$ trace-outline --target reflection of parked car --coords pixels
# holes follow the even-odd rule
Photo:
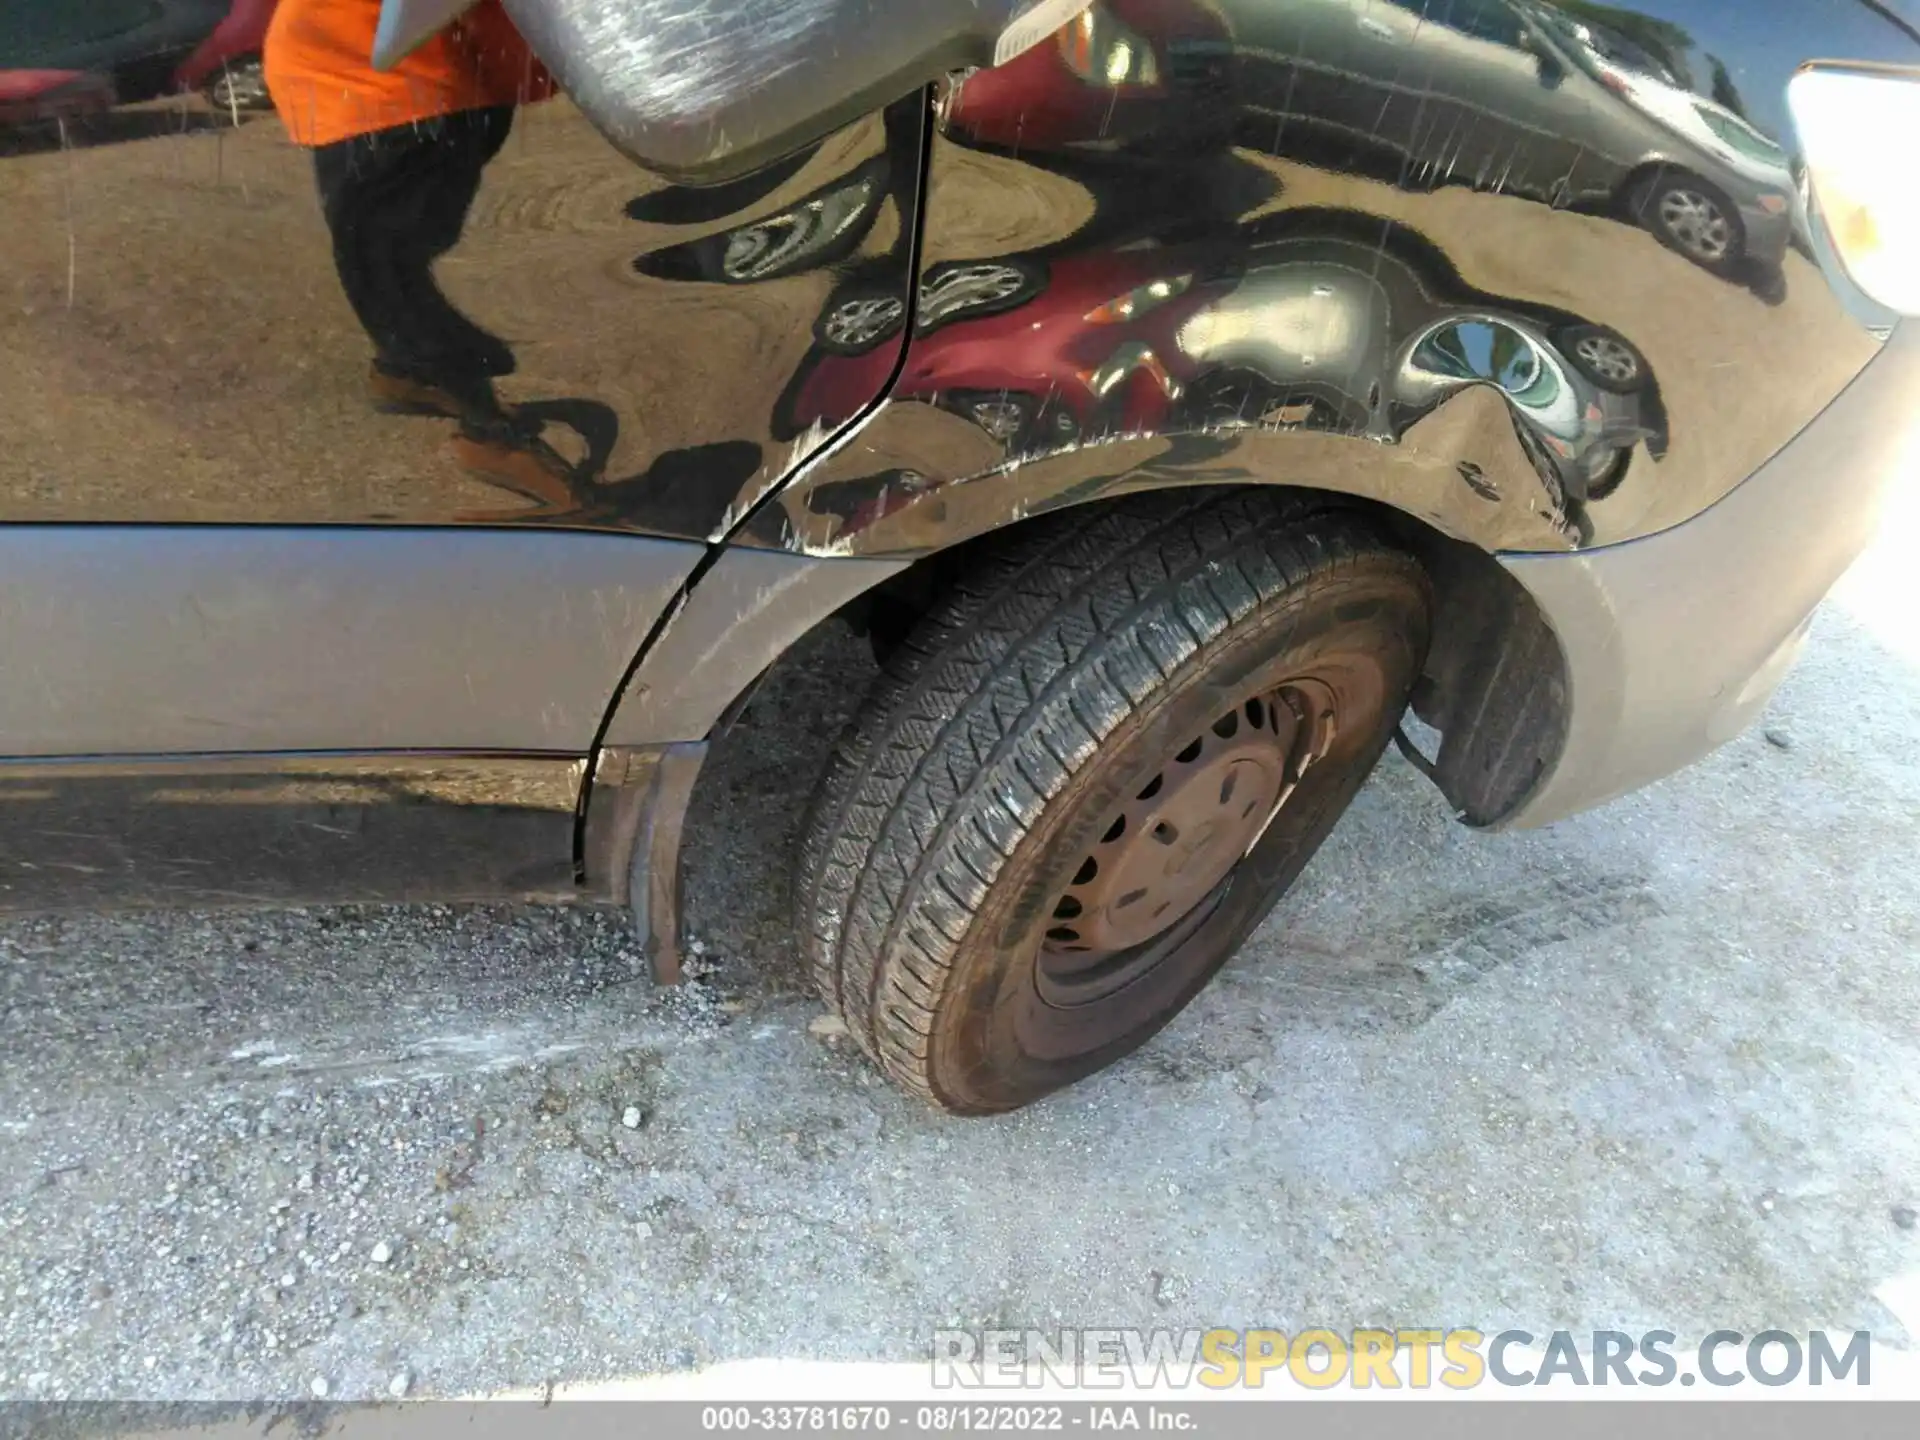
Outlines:
[[[928,402],[974,421],[1012,452],[1061,445],[1115,433],[1275,420],[1391,441],[1463,387],[1490,386],[1507,398],[1521,442],[1557,506],[1606,494],[1642,438],[1664,453],[1663,415],[1653,377],[1636,346],[1609,328],[1465,292],[1409,233],[1359,214],[1293,212],[1287,238],[1250,245],[1226,261],[1218,244],[1101,252],[1053,260],[1045,289],[1012,303],[928,305],[944,277],[936,266],[923,289],[918,336],[895,383],[894,397]],[[788,434],[849,419],[886,379],[897,355],[878,346],[897,329],[898,319],[851,349],[830,345],[793,390],[779,427]],[[1020,273],[1035,262],[1018,257],[951,266],[962,274]]]
[[[1199,270],[1203,258],[1182,249],[1152,249],[1061,258],[1044,267],[1025,257],[952,263],[928,271],[916,317],[917,340],[892,391],[897,398],[924,399],[975,421],[996,440],[1014,449],[1072,442],[1091,432],[1161,426],[1184,385],[1162,358],[1180,355],[1174,339],[1182,322],[1222,289]],[[835,346],[821,335],[821,356],[796,390],[780,427],[795,433],[811,424],[836,424],[852,415],[886,378],[897,358],[892,347],[877,348],[891,330],[869,334],[860,348]],[[839,309],[822,322],[832,327]]]
[[[1529,15],[1558,41],[1585,71],[1628,105],[1659,123],[1712,163],[1692,165],[1679,155],[1649,174],[1626,197],[1631,213],[1670,246],[1709,269],[1724,270],[1745,258],[1776,266],[1792,238],[1795,185],[1786,152],[1728,106],[1690,91],[1662,64],[1631,43],[1549,7],[1529,8]]]
[[[1615,331],[1568,316],[1546,316],[1489,299],[1447,294],[1413,259],[1418,243],[1364,241],[1337,234],[1293,237],[1253,249],[1245,277],[1230,293],[1187,319],[1177,335],[1181,368],[1204,376],[1188,400],[1190,419],[1255,422],[1285,411],[1290,422],[1393,441],[1450,395],[1472,386],[1490,386],[1508,401],[1519,438],[1557,506],[1601,495],[1618,481],[1633,447],[1644,438],[1663,450],[1659,404],[1652,376],[1637,348]]]
[[[220,107],[254,108],[268,103],[259,58],[275,0],[98,0],[85,4],[59,5],[27,0],[12,0],[0,5],[0,72],[69,72],[62,86],[40,90],[34,107],[12,118],[35,119],[70,112],[59,108],[80,92],[113,105],[133,103],[180,91],[201,91]],[[24,80],[6,88],[27,90]]]
[[[0,70],[0,124],[15,125],[70,118],[111,108],[116,101],[112,82],[104,77],[77,71],[53,69]]]
[[[1155,150],[1188,149],[1231,134],[1231,36],[1222,14],[1206,0],[1097,0],[1050,39],[1002,66],[972,75],[958,88],[947,112],[953,131],[974,143],[1032,152],[1085,151],[1112,152],[1143,142]]]
[[[1047,287],[1048,267],[1036,257],[1017,256],[937,263],[922,275],[914,308],[915,333],[927,335],[956,319],[982,317],[1025,304]],[[906,322],[907,303],[897,290],[884,284],[854,284],[837,292],[814,326],[819,348],[835,355],[862,355],[899,332]]]
[[[205,40],[182,62],[174,74],[174,90],[201,92],[217,109],[270,109],[262,57],[266,34],[278,0],[232,0],[231,9]]]
[[[1747,263],[1778,267],[1791,234],[1791,184],[1775,147],[1725,108],[1676,88],[1670,76],[1626,63],[1637,49],[1548,7],[1490,0],[1298,0],[1256,13],[1271,17],[1271,35],[1243,34],[1241,96],[1251,112],[1286,118],[1280,135],[1330,131],[1398,155],[1408,181],[1496,188],[1563,205],[1622,207],[1692,261],[1721,274]]]

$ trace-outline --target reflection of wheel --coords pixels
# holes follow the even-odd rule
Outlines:
[[[989,261],[947,262],[930,267],[921,279],[915,322],[916,333],[925,334],[949,322],[1003,312],[1029,301],[1046,287],[1047,271],[1042,263],[1022,258]],[[882,285],[865,285],[841,290],[815,325],[815,337],[822,348],[834,354],[853,355],[867,352],[899,331],[905,321],[905,302],[896,290]]]
[[[900,332],[905,327],[907,310],[905,297],[896,288],[880,285],[849,287],[836,296],[815,323],[815,339],[820,348],[832,354],[854,356],[866,353]]]
[[[884,172],[868,166],[866,174],[857,173],[851,182],[758,223],[737,229],[724,236],[720,258],[720,278],[731,283],[755,283],[826,265],[852,249],[871,224],[883,193]]]
[[[1647,366],[1637,349],[1617,332],[1603,326],[1583,325],[1566,328],[1556,338],[1557,344],[1575,369],[1595,386],[1613,393],[1634,393],[1646,385]]]
[[[1606,499],[1617,491],[1631,468],[1633,453],[1631,447],[1621,446],[1598,451],[1589,459],[1586,498],[1590,503]]]
[[[893,657],[815,797],[796,888],[799,921],[818,981],[862,1045],[896,1081],[947,1110],[976,1113],[1008,1110],[1085,1076],[1140,1046],[1196,994],[1293,882],[1369,773],[1399,718],[1427,646],[1429,591],[1424,573],[1365,518],[1326,499],[1243,490],[1158,492],[1040,521],[973,559]]]
[[[950,392],[941,397],[943,406],[970,419],[996,441],[1007,448],[1018,448],[1037,412],[1039,402],[1031,396],[1009,392],[966,392]]]
[[[943,262],[930,267],[921,280],[915,328],[924,334],[946,323],[1000,313],[1028,302],[1045,288],[1048,274],[1043,263],[1019,256],[985,261]]]
[[[940,407],[971,420],[1008,451],[1021,451],[1071,442],[1079,437],[1080,427],[1076,417],[1054,395],[1040,396],[1009,390],[951,390],[939,396]]]
[[[764,283],[839,264],[858,248],[870,230],[886,199],[887,164],[884,157],[868,162],[835,185],[821,190],[786,210],[721,234],[646,252],[632,262],[637,273],[663,279],[730,284]],[[627,212],[647,215],[673,206],[648,206],[634,201]]]
[[[1744,253],[1744,229],[1735,206],[1717,187],[1685,171],[1659,171],[1642,184],[1634,201],[1634,216],[1666,244],[1694,262],[1719,274],[1736,267]]]
[[[222,112],[253,111],[271,108],[272,101],[267,87],[262,58],[253,56],[227,62],[220,73],[209,80],[202,89],[202,94],[213,108]]]

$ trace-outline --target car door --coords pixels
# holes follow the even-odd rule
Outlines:
[[[588,756],[634,655],[731,527],[832,432],[776,437],[775,415],[837,294],[891,295],[905,325],[925,94],[894,89],[825,133],[714,185],[679,184],[627,158],[526,60],[511,99],[342,129],[321,68],[281,64],[272,110],[217,112],[198,95],[76,107],[61,96],[108,94],[78,70],[8,107],[0,145],[0,763],[0,907],[131,901],[562,893],[572,888]],[[8,0],[0,73],[44,72],[61,0]],[[166,50],[82,60],[121,73],[189,51],[205,34],[171,26]],[[492,35],[490,57],[516,39],[485,4],[446,35]],[[308,20],[329,0],[282,0],[275,30],[296,6]],[[378,0],[338,0],[366,30]]]

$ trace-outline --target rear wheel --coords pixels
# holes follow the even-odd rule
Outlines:
[[[263,60],[258,55],[229,60],[219,73],[206,84],[202,93],[213,108],[222,112],[243,112],[269,109],[272,103],[265,77]]]
[[[1733,271],[1744,257],[1744,229],[1736,208],[1723,191],[1686,171],[1664,170],[1651,175],[1639,188],[1632,205],[1637,219],[1670,247],[1707,270],[1724,275]]]
[[[852,357],[866,354],[900,333],[906,325],[908,308],[906,300],[895,287],[876,284],[863,284],[847,288],[838,294],[815,323],[815,340],[820,349],[829,354]]]
[[[817,983],[870,1055],[901,1084],[949,1111],[981,1113],[1011,1109],[1085,1076],[1143,1044],[1192,998],[1287,890],[1363,782],[1390,737],[1425,654],[1429,607],[1426,575],[1365,517],[1330,500],[1255,491],[1152,493],[1035,523],[1006,544],[981,552],[897,651],[828,773],[809,820],[796,896]]]
[[[1575,368],[1588,380],[1599,388],[1613,393],[1632,394],[1646,387],[1647,365],[1635,347],[1616,331],[1596,324],[1567,327],[1557,337],[1558,343]]]

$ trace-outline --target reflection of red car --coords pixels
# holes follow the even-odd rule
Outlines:
[[[1024,151],[1119,150],[1148,137],[1157,147],[1195,145],[1203,135],[1225,138],[1234,117],[1230,91],[1232,38],[1225,19],[1205,0],[1098,0],[1051,38],[1003,65],[973,74],[962,84],[947,113],[951,129],[976,143]]]
[[[203,92],[216,107],[265,108],[271,104],[266,87],[262,59],[265,37],[278,0],[237,0],[215,30],[180,64],[173,77],[176,90]]]
[[[69,69],[0,70],[0,124],[18,124],[67,118],[110,108],[115,102],[114,87],[108,78]]]
[[[0,59],[11,67],[0,70],[0,123],[18,124],[67,118],[180,92],[201,92],[219,108],[260,108],[269,104],[260,57],[276,0],[91,0],[58,8],[49,3],[30,29],[11,33],[0,15]]]
[[[1043,290],[1024,303],[968,316],[963,309],[949,312],[938,329],[917,333],[891,397],[924,400],[971,419],[1010,450],[1070,442],[1088,434],[1162,426],[1188,377],[1175,338],[1184,321],[1223,292],[1223,277],[1209,277],[1188,248],[1098,252],[1051,261]],[[787,422],[796,433],[815,423],[833,427],[859,411],[887,382],[898,356],[894,346],[878,345],[862,354],[821,353],[793,396]]]

